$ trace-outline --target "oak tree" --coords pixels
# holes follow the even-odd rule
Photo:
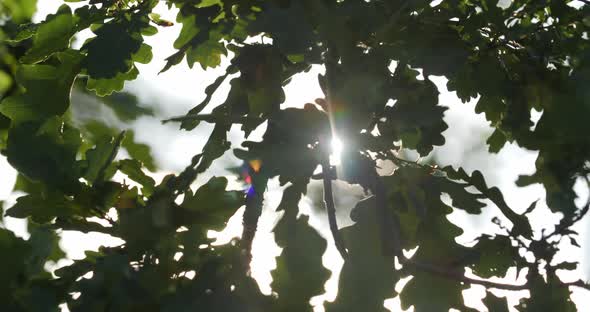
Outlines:
[[[590,173],[590,90],[586,84],[590,80],[589,1],[388,0],[66,0],[79,3],[75,10],[66,4],[37,24],[31,22],[37,0],[3,0],[0,6],[0,148],[10,164],[19,173],[15,189],[24,193],[4,214],[28,220],[30,238],[25,240],[0,226],[0,304],[3,311],[57,311],[62,304],[75,311],[312,311],[310,299],[324,292],[324,285],[331,274],[321,262],[329,242],[334,242],[344,261],[335,301],[323,304],[326,311],[385,311],[383,300],[399,296],[402,307],[420,311],[476,310],[466,306],[461,292],[475,284],[490,290],[530,291],[515,308],[519,311],[575,311],[570,295],[573,287],[590,288],[583,280],[563,282],[558,271],[576,269],[577,262],[557,262],[555,255],[565,243],[579,248],[572,226],[586,214],[589,204],[576,205],[575,181],[587,180]],[[224,57],[232,58],[224,73],[205,89],[206,98],[183,116],[172,116],[165,122],[177,122],[182,131],[197,131],[200,122],[214,125],[207,142],[185,170],[156,181],[146,173],[157,169],[147,146],[136,141],[132,131],[120,131],[100,122],[77,123],[71,115],[71,89],[97,96],[124,121],[153,112],[138,105],[136,96],[122,91],[125,83],[140,76],[137,65],[152,62],[152,47],[143,39],[174,23],[183,25],[162,72],[182,62],[205,69],[219,67]],[[496,129],[487,140],[490,154],[499,152],[508,141],[538,153],[535,173],[518,178],[518,186],[541,184],[546,192],[546,204],[558,222],[545,228],[533,227],[528,216],[537,207],[510,207],[497,187],[488,184],[481,172],[404,159],[404,150],[413,150],[425,157],[445,142],[445,106],[440,105],[433,75],[448,79],[447,87],[464,102],[477,101],[476,108]],[[273,232],[282,252],[272,273],[273,296],[263,295],[249,272],[251,249],[269,180],[277,178],[285,188],[277,210],[283,213]],[[104,233],[125,241],[123,245],[87,252],[85,258],[51,272],[45,264],[65,257],[57,242],[63,230]],[[477,215],[484,209],[498,210],[497,235],[482,235],[470,247],[455,242],[463,230],[446,218],[454,209]],[[314,65],[326,69],[316,79],[325,97],[296,108],[284,108],[285,87],[294,75],[307,72]],[[332,237],[326,241],[298,210],[312,180],[322,180],[325,206]],[[229,190],[227,177],[214,177],[196,188],[194,181],[227,152],[244,161],[240,173],[248,190]],[[337,180],[362,187],[366,195],[349,214],[353,225],[338,226],[332,183]],[[214,247],[207,231],[222,230],[240,207],[244,207],[242,238]],[[232,125],[241,128],[247,138],[258,127],[265,127],[262,140],[249,140],[236,147],[227,135]],[[329,160],[333,132],[347,139],[338,169]],[[483,303],[491,311],[508,311],[507,300],[488,291]],[[511,267],[526,275],[525,284],[490,282],[491,277],[504,277]],[[152,11],[160,2],[179,11],[175,21],[166,21]],[[220,86],[228,81],[232,89],[221,104],[210,101]],[[392,174],[383,175],[376,164],[388,161],[396,165]],[[93,33],[88,40],[73,46],[75,36],[88,29]],[[117,171],[136,183],[132,186],[113,178]],[[394,285],[411,276],[399,295]],[[543,112],[536,125],[532,122],[531,111]],[[129,158],[116,157],[123,147]],[[412,257],[403,252],[417,249]]]

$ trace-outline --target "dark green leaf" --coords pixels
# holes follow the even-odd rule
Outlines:
[[[334,302],[326,305],[326,312],[349,311],[386,311],[383,305],[384,300],[395,296],[394,287],[399,278],[394,269],[394,260],[383,255],[379,226],[378,214],[375,205],[370,205],[371,201],[360,201],[351,213],[357,221],[354,225],[341,229],[348,252],[348,258],[345,262],[340,275],[339,282],[338,296]]]
[[[0,104],[0,112],[17,123],[32,120],[38,120],[54,116],[60,116],[66,111],[70,103],[70,90],[75,78],[78,73],[80,64],[82,57],[78,52],[71,50],[56,54],[60,62],[58,67],[51,65],[23,65],[19,66],[17,74],[17,80],[26,90],[21,94],[8,97],[3,100]]]
[[[195,223],[204,225],[209,229],[222,230],[230,216],[234,214],[237,209],[244,204],[244,194],[239,191],[226,191],[227,179],[222,177],[213,177],[207,183],[202,186],[193,194],[187,192],[181,206],[187,214],[187,216],[178,220],[184,224],[190,224]]]
[[[110,137],[106,137],[97,142],[96,147],[86,152],[86,156],[87,166],[84,178],[93,184],[102,181],[105,177],[105,172],[110,164],[112,163],[116,156],[119,148],[124,137],[125,133],[121,132],[116,138]]]
[[[474,247],[474,250],[478,253],[476,262],[471,265],[473,273],[483,278],[500,277],[504,277],[506,274],[508,269],[512,267],[520,269],[527,264],[520,256],[516,247],[512,246],[512,243],[509,237],[500,235],[496,235],[495,237],[485,236],[480,237],[477,243]]]
[[[497,297],[493,294],[489,292],[487,292],[487,294],[483,301],[484,305],[487,307],[490,312],[492,311],[496,312],[508,312],[509,310],[507,299],[506,297]]]
[[[284,249],[277,259],[277,267],[272,273],[273,279],[272,288],[278,295],[277,311],[311,311],[312,307],[308,304],[310,299],[324,292],[324,285],[330,274],[328,270],[322,266],[322,257],[327,247],[327,242],[308,223],[308,217],[304,216],[297,218],[299,202],[301,198],[301,188],[294,185],[284,191],[282,200],[279,209],[286,212],[274,229],[275,239],[278,245]]]
[[[141,168],[142,167],[140,161],[130,159],[126,159],[119,161],[119,170],[127,175],[131,179],[139,183],[143,187],[142,191],[144,195],[149,197],[153,193],[155,186],[155,181],[144,173]]]
[[[79,187],[79,166],[76,160],[77,151],[81,144],[80,132],[58,119],[54,118],[39,126],[33,123],[23,123],[11,129],[9,133],[9,139],[7,143],[6,154],[9,163],[22,174],[33,180],[47,183],[53,187],[57,187],[69,193],[77,191]]]
[[[138,98],[134,95],[125,91],[120,93],[113,93],[112,95],[102,98],[103,103],[110,107],[121,121],[126,122],[132,121],[142,116],[147,115],[153,115],[153,110],[144,106],[140,105]]]
[[[28,195],[18,198],[16,203],[14,206],[7,210],[6,215],[17,218],[25,218],[30,217],[35,221],[39,223],[45,223],[49,222],[56,217],[68,217],[74,215],[84,214],[85,209],[68,199],[64,195],[51,193],[50,194],[38,195]]]
[[[134,30],[128,22],[121,22],[113,21],[102,26],[95,30],[96,37],[87,42],[82,49],[87,51],[87,56],[83,64],[86,69],[89,76],[95,80],[102,80],[111,79],[121,74],[129,72],[132,68],[132,58],[140,49],[142,45],[142,37],[132,31]]]

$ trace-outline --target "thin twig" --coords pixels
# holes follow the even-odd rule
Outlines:
[[[555,229],[552,233],[544,237],[544,241],[556,235],[561,234],[566,229],[570,227],[579,221],[587,214],[590,209],[590,196],[589,196],[585,205],[571,220],[568,220],[563,223],[558,224]]]
[[[519,285],[500,283],[466,277],[463,273],[456,271],[441,268],[432,264],[421,262],[414,261],[410,259],[407,259],[401,263],[404,265],[407,265],[426,272],[431,273],[438,275],[464,283],[481,285],[490,288],[495,288],[509,290],[521,290],[528,289],[526,284]]]
[[[242,124],[255,121],[259,121],[263,119],[257,117],[241,116],[229,117],[221,116],[214,114],[188,114],[186,115],[173,117],[162,121],[162,123],[174,122],[195,121],[203,121],[211,123],[218,123],[222,121],[227,122],[238,124]]]
[[[529,286],[525,284],[518,285],[494,282],[490,281],[467,277],[460,272],[441,268],[429,263],[419,262],[408,259],[402,256],[398,259],[405,259],[399,261],[404,265],[411,266],[426,272],[435,274],[464,283],[481,285],[488,288],[492,288],[515,291],[528,290]],[[581,280],[566,283],[562,283],[558,286],[567,287],[572,286],[579,287],[590,290],[590,285]]]
[[[390,160],[399,167],[404,166],[402,165],[407,165],[425,169],[432,170],[436,169],[437,168],[429,165],[424,165],[417,162],[420,160],[413,161],[404,159],[397,156],[396,156],[394,152],[390,150],[387,154],[383,154],[384,158]]]
[[[113,145],[114,147],[109,155],[107,159],[99,170],[97,175],[93,182],[94,183],[102,183],[104,178],[104,175],[109,166],[110,166],[116,157],[123,140],[124,140],[126,132],[127,131],[123,130],[119,134],[114,140]]]

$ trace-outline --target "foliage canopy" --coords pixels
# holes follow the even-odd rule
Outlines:
[[[298,205],[312,179],[323,180],[325,203],[334,242],[345,261],[340,276],[336,301],[324,303],[325,311],[384,311],[383,300],[399,295],[402,307],[423,311],[474,310],[463,303],[462,291],[475,284],[491,289],[528,290],[531,296],[520,301],[517,311],[575,311],[570,295],[571,287],[590,288],[584,281],[563,282],[556,272],[575,269],[578,263],[554,261],[562,239],[579,248],[571,227],[584,216],[590,206],[577,207],[573,183],[590,175],[590,88],[589,2],[537,1],[452,0],[433,2],[421,0],[85,0],[75,11],[65,4],[40,23],[30,23],[36,0],[4,0],[0,5],[0,148],[19,175],[15,189],[25,193],[5,215],[28,220],[30,237],[27,241],[0,226],[0,300],[3,311],[56,311],[63,302],[72,311],[311,311],[310,298],[322,294],[330,273],[321,263],[328,242],[299,213]],[[100,97],[124,121],[152,112],[138,105],[135,96],[119,91],[139,74],[136,64],[152,62],[152,49],[143,39],[172,24],[151,11],[160,1],[179,10],[176,22],[183,25],[163,72],[183,61],[206,69],[219,66],[223,57],[232,56],[227,72],[206,88],[206,99],[183,116],[169,119],[189,131],[202,122],[215,124],[206,145],[185,170],[157,182],[144,171],[157,169],[147,146],[135,142],[133,132],[121,132],[99,122],[75,123],[69,110],[72,87]],[[538,153],[535,174],[518,178],[517,185],[542,184],[545,190],[547,207],[562,217],[554,228],[533,228],[527,215],[537,207],[510,208],[499,189],[488,185],[481,173],[402,160],[400,153],[409,148],[426,157],[436,146],[444,145],[445,112],[430,76],[445,76],[448,88],[464,102],[477,100],[476,113],[483,113],[495,130],[487,141],[490,153],[498,153],[508,141]],[[274,296],[264,296],[248,273],[251,251],[269,179],[277,177],[285,187],[278,210],[284,212],[274,231],[277,244],[283,249],[272,275]],[[51,273],[44,266],[65,256],[57,243],[62,230],[106,233],[126,242],[119,247],[105,247]],[[503,218],[491,220],[499,226],[497,236],[483,235],[471,247],[458,244],[455,239],[463,231],[446,218],[455,209],[478,215],[485,209],[498,209]],[[296,108],[280,108],[285,97],[283,88],[293,76],[315,65],[325,66],[317,81],[326,97]],[[226,177],[214,177],[195,190],[191,184],[227,151],[244,161],[248,192],[229,190]],[[352,226],[337,227],[331,183],[335,179],[362,186],[367,196],[351,211]],[[240,207],[244,207],[242,238],[221,246],[212,246],[207,230],[221,230]],[[261,141],[246,141],[237,149],[226,135],[235,124],[248,136],[255,128],[267,126]],[[348,140],[338,170],[328,162],[333,131]],[[225,101],[207,114],[202,113],[221,84],[229,78],[231,89]],[[510,267],[527,276],[525,285],[489,282],[490,277],[504,277]],[[508,311],[507,300],[488,291],[484,303],[490,311]],[[398,168],[390,175],[379,175],[376,161],[392,161]],[[78,48],[71,46],[75,35],[90,28],[93,35]],[[118,171],[137,183],[138,188],[112,180]],[[398,295],[395,283],[408,276],[413,277]],[[530,120],[532,109],[543,113],[536,125]],[[119,148],[127,149],[129,159],[117,158]],[[273,39],[251,44],[253,36]],[[402,251],[419,248],[410,259]],[[451,198],[451,206],[440,198],[444,193]]]

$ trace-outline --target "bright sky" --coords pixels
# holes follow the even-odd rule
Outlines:
[[[154,49],[154,60],[149,65],[138,65],[141,74],[139,79],[127,85],[128,90],[139,96],[142,102],[153,105],[159,117],[144,117],[126,126],[135,130],[137,140],[150,144],[162,171],[154,174],[157,181],[167,173],[180,171],[190,162],[190,158],[200,150],[208,133],[206,125],[191,132],[179,131],[176,124],[161,125],[160,118],[184,114],[204,97],[203,89],[224,71],[224,66],[205,72],[197,65],[191,70],[183,63],[173,67],[168,72],[158,75],[166,57],[174,53],[172,45],[180,29],[179,25],[167,28],[160,28],[160,34],[145,39]],[[450,127],[445,133],[447,144],[435,150],[436,156],[442,165],[462,166],[469,172],[477,169],[483,173],[489,184],[497,186],[503,191],[507,203],[512,207],[523,210],[534,200],[545,198],[542,186],[519,188],[514,185],[517,175],[534,173],[535,152],[524,150],[513,144],[506,147],[497,155],[489,155],[483,143],[492,130],[483,116],[473,113],[474,103],[462,104],[454,94],[446,91],[444,78],[431,78],[441,90],[440,102],[449,108],[445,117]],[[270,272],[275,266],[274,258],[280,254],[280,249],[275,245],[271,231],[278,216],[272,212],[280,200],[281,190],[275,182],[265,196],[265,209],[254,244],[252,270],[254,276],[259,282],[263,292],[270,293]],[[322,68],[314,68],[311,73],[296,76],[286,88],[286,106],[300,106],[322,96],[315,77]],[[458,211],[449,216],[452,221],[464,228],[465,234],[457,239],[462,243],[472,242],[481,232],[494,233],[497,229],[488,221],[496,214],[494,208],[487,208],[482,215],[474,217]],[[61,244],[72,259],[84,258],[83,250],[95,250],[103,243],[114,245],[120,243],[101,234],[85,234],[64,232]],[[18,196],[10,193],[15,177],[15,172],[7,163],[5,158],[0,155],[0,200],[5,200],[8,208]],[[564,250],[559,256],[563,259],[579,259],[583,264],[579,270],[563,278],[574,280],[581,277],[588,278],[588,248]],[[468,305],[484,310],[480,300],[485,294],[483,287],[474,286],[464,294]],[[55,12],[62,2],[57,0],[39,0],[39,10],[35,21],[43,20],[47,14]],[[557,223],[558,218],[544,209],[536,209],[532,221],[537,226]],[[325,266],[332,270],[339,270],[342,263],[335,248],[331,245],[323,258]],[[228,227],[220,239],[224,240],[240,234],[241,229],[240,210],[230,221]],[[337,274],[326,284],[327,294],[311,301],[319,305],[325,299],[332,300],[336,296]],[[575,290],[573,297],[580,310],[589,310],[590,300],[584,290]],[[331,239],[324,216],[314,216],[310,221],[327,239]],[[7,218],[7,225],[20,235],[27,237],[23,221]],[[581,246],[586,246],[588,221],[586,217],[577,227],[581,234],[579,241]],[[155,9],[165,19],[175,21],[175,12],[170,11],[162,4]],[[214,97],[212,103],[222,103],[229,89],[227,84]],[[340,209],[347,210],[353,206],[352,197],[341,201]],[[232,129],[229,136],[239,142],[244,138],[238,129]],[[216,163],[226,165],[237,162],[230,156],[226,155]],[[302,206],[303,213],[312,214],[311,201],[305,200]],[[400,312],[398,300],[389,300],[386,307]],[[577,190],[582,198],[586,198],[588,191],[579,184]],[[223,166],[213,167],[213,174],[220,175],[225,173]],[[513,295],[508,297],[512,305],[517,304],[517,297]],[[349,195],[350,190],[340,189],[342,198]],[[507,281],[514,281],[515,271],[507,275]],[[85,31],[81,36],[86,37],[92,34]],[[82,4],[68,3],[73,7]],[[351,221],[342,219],[341,224]],[[320,306],[315,311],[324,311]],[[226,58],[222,64],[229,64]]]

